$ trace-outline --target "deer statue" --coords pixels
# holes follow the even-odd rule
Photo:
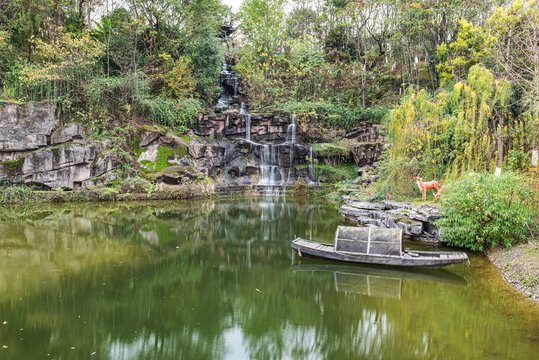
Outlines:
[[[439,189],[434,198],[435,201],[438,200],[438,199],[443,192],[450,186],[448,185],[442,185]]]
[[[422,200],[426,202],[426,196],[427,190],[432,189],[438,191],[440,187],[439,183],[435,181],[424,182],[420,181],[423,179],[420,177],[422,170],[421,168],[419,174],[415,177],[414,178],[419,188],[422,192]]]

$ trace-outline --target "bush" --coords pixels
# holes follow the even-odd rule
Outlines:
[[[201,98],[211,102],[219,96],[221,90],[219,86],[219,77],[222,66],[223,58],[222,50],[218,39],[213,31],[208,25],[199,30],[202,31],[195,37],[184,53],[191,59],[191,67],[193,70],[192,76],[196,79],[196,89]]]
[[[94,117],[101,117],[109,119],[122,119],[130,115],[129,113],[136,98],[149,91],[149,84],[146,77],[141,73],[136,77],[131,76],[111,77],[105,77],[97,78],[91,82],[87,89],[86,94],[88,101],[89,111]]]
[[[137,111],[140,115],[144,116],[146,121],[154,122],[166,126],[174,126],[178,127],[185,132],[190,125],[195,121],[198,114],[202,107],[200,101],[193,99],[174,100],[163,97],[142,97],[137,100]]]
[[[521,151],[517,150],[510,150],[506,158],[506,165],[510,167],[513,171],[517,171],[521,172],[526,170],[530,163],[529,156]]]
[[[181,57],[174,62],[174,68],[165,75],[164,80],[165,86],[164,91],[169,97],[181,99],[187,97],[193,97],[197,83],[193,76],[189,66],[192,59]]]
[[[403,157],[399,157],[390,161],[388,159],[388,154],[386,150],[380,159],[380,164],[378,171],[380,179],[377,183],[377,190],[379,194],[391,193],[395,198],[414,198],[420,196],[421,192],[418,188],[413,176],[417,175],[419,166],[417,160]],[[423,175],[425,179],[433,179],[429,176]],[[431,190],[428,194],[432,194]]]
[[[25,202],[29,200],[32,188],[24,185],[9,185],[5,187],[0,187],[0,204],[5,204],[18,203]]]
[[[92,111],[106,118],[120,119],[134,115],[141,117],[146,121],[168,126],[175,126],[184,132],[193,123],[202,107],[201,101],[194,99],[186,99],[180,100],[168,98],[164,96],[150,96],[149,91],[149,84],[144,74],[137,77],[113,77],[97,79],[92,83],[87,92]]]
[[[322,164],[315,166],[319,181],[323,183],[336,183],[342,181],[349,181],[355,176],[356,172],[356,165],[348,165],[334,166]]]
[[[388,109],[382,106],[364,109],[359,106],[352,109],[342,105],[335,105],[331,103],[321,102],[290,102],[282,107],[286,112],[297,114],[305,114],[315,119],[319,122],[325,125],[343,128],[349,131],[360,121],[365,121],[375,123],[380,123],[386,114]]]
[[[525,241],[530,234],[530,228],[535,225],[532,209],[533,194],[531,186],[525,177],[511,172],[506,172],[498,177],[492,174],[470,174],[454,184],[445,191],[442,201],[442,210],[445,217],[437,221],[437,225],[442,226],[442,233],[445,239],[452,245],[468,248],[477,251],[482,251],[487,248],[503,245],[509,249],[515,242]]]

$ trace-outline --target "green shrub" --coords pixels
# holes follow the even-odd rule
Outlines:
[[[165,75],[164,80],[165,85],[164,90],[165,94],[173,98],[178,98],[180,99],[193,96],[197,83],[189,66],[190,66],[191,58],[181,57],[174,62],[174,67]]]
[[[528,167],[530,162],[529,157],[529,156],[521,151],[517,150],[510,150],[506,158],[506,163],[512,170],[517,171],[524,171]]]
[[[348,165],[334,166],[321,164],[319,165],[315,165],[316,171],[318,178],[320,182],[335,183],[342,181],[346,181],[350,180],[354,177],[356,173],[356,169],[355,165]]]
[[[334,164],[353,163],[354,159],[351,150],[349,146],[346,142],[342,142],[328,143],[317,143],[313,144],[313,148],[315,149],[317,157],[320,158],[329,160],[330,164]]]
[[[443,237],[453,245],[468,248],[477,251],[481,251],[487,248],[503,245],[509,249],[514,243],[525,241],[535,223],[531,207],[533,199],[533,193],[525,177],[511,172],[506,172],[498,177],[492,174],[470,174],[452,185],[446,190],[442,199],[442,210],[445,216],[436,223],[442,227]]]
[[[421,196],[421,192],[417,186],[414,177],[418,172],[419,165],[416,159],[410,159],[403,157],[396,158],[392,161],[388,161],[388,153],[386,150],[380,159],[380,165],[378,169],[380,179],[376,184],[378,193],[381,194],[389,193],[395,198],[413,198]],[[426,179],[431,179],[430,175],[422,175]],[[429,196],[432,196],[432,191],[429,191]]]
[[[130,76],[108,77],[97,78],[87,87],[86,94],[90,112],[96,117],[101,117],[109,119],[121,119],[129,116],[133,105],[138,98],[143,97],[149,90],[149,83],[146,77],[142,74],[138,74],[137,77]]]
[[[284,110],[290,113],[299,114],[305,114],[315,119],[319,122],[325,125],[339,127],[350,131],[359,121],[365,121],[375,123],[380,123],[386,114],[388,109],[382,106],[364,109],[359,106],[352,109],[342,105],[335,105],[331,103],[323,102],[290,102],[282,106]]]
[[[5,187],[0,187],[0,204],[20,203],[28,201],[32,190],[32,188],[24,185],[18,186],[20,185],[9,185]]]
[[[188,127],[196,120],[197,116],[203,106],[199,100],[193,99],[174,100],[163,97],[142,97],[137,99],[137,112],[144,117],[146,121],[154,122],[166,126],[174,126],[178,127],[181,133],[186,132]]]
[[[196,80],[196,89],[201,98],[207,101],[212,101],[219,96],[221,90],[219,86],[219,77],[223,60],[222,48],[216,35],[210,26],[205,26],[200,29],[200,33],[193,37],[189,45],[186,49],[185,53],[191,60],[191,68],[194,70],[192,74]]]
[[[153,96],[149,94],[149,82],[143,74],[137,77],[113,77],[96,79],[89,88],[87,93],[92,110],[98,114],[110,118],[128,118],[133,115],[141,117],[146,121],[168,126],[177,126],[180,133],[184,133],[195,120],[202,107],[201,101],[194,99],[172,99],[165,96]]]

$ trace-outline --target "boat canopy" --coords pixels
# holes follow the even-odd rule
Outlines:
[[[356,253],[370,255],[377,255],[399,257],[403,255],[403,233],[402,229],[395,229],[372,227],[342,226],[338,226],[335,236],[335,251],[346,253]]]

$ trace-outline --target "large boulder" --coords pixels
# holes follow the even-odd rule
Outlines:
[[[162,136],[162,132],[157,130],[144,129],[141,133],[140,135],[139,144],[139,148],[144,148],[149,145]]]
[[[202,179],[204,177],[203,174],[198,171],[194,168],[189,166],[171,166],[164,170],[160,177],[163,182],[170,185],[177,185],[190,183],[198,179]]]
[[[82,144],[71,143],[54,147],[48,147],[31,153],[15,161],[0,163],[0,179],[7,179],[8,181],[15,182],[19,181],[47,188],[59,188],[72,189],[81,185],[89,179],[99,176],[116,168],[117,164],[113,161],[111,156],[105,155],[98,156],[100,149],[100,145],[96,143]]]
[[[190,155],[195,159],[205,158],[221,157],[225,155],[225,151],[226,149],[222,142],[216,140],[203,138],[193,138],[188,146],[188,150]]]
[[[44,104],[30,103],[23,107],[17,104],[11,103],[4,103],[0,109],[0,152],[16,152],[34,150],[47,145],[47,141],[57,122],[52,104]]]
[[[53,145],[80,140],[83,140],[85,137],[85,132],[82,126],[75,123],[71,123],[62,128],[57,130],[52,133],[51,138],[51,144]]]
[[[383,201],[379,203],[362,199],[358,199],[348,198],[341,207],[341,212],[345,218],[363,225],[372,225],[389,228],[402,229],[405,235],[417,240],[436,242],[442,241],[439,235],[439,231],[433,222],[443,216],[442,215],[439,207],[432,205],[426,205],[416,206],[411,204],[392,201]]]

